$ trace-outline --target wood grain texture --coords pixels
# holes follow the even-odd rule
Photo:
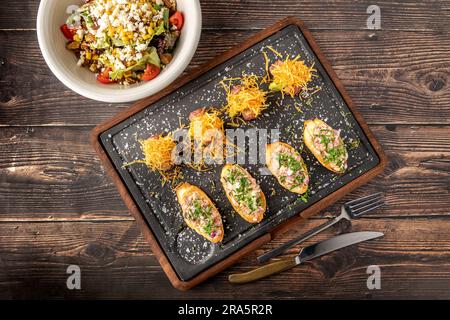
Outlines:
[[[450,58],[446,49],[450,47],[450,39],[447,35],[436,32],[415,33],[411,32],[381,31],[374,33],[370,31],[348,31],[320,30],[313,33],[319,45],[347,89],[351,97],[368,123],[450,124],[450,82],[447,77],[450,72]],[[124,110],[127,104],[109,104],[95,101],[82,97],[71,91],[56,79],[46,65],[39,51],[35,31],[0,31],[0,56],[5,61],[0,67],[0,83],[3,87],[0,94],[0,125],[94,125],[111,117],[118,112]],[[186,72],[188,73],[236,44],[254,34],[256,30],[232,32],[207,30],[203,33],[197,53]],[[23,50],[23,43],[30,44],[30,50]],[[428,51],[430,47],[437,48],[431,56]]]
[[[9,127],[0,129],[1,162],[0,169],[0,201],[2,205],[0,211],[0,219],[7,220],[15,217],[22,220],[43,219],[49,220],[58,219],[69,220],[92,219],[111,219],[116,218],[131,219],[125,207],[118,198],[116,189],[105,175],[103,170],[89,145],[87,128],[79,127],[67,127],[63,128],[55,127]]]
[[[204,29],[198,50],[188,72],[286,15],[295,15],[304,20],[388,155],[390,162],[383,176],[357,190],[340,202],[375,191],[386,192],[388,206],[353,223],[353,231],[373,230],[386,232],[386,237],[378,241],[343,250],[267,280],[237,288],[226,281],[228,273],[247,271],[254,266],[257,255],[324,221],[321,215],[290,231],[241,261],[234,267],[187,293],[173,289],[110,181],[104,174],[88,143],[88,135],[92,127],[126,108],[126,104],[108,105],[83,98],[71,92],[53,76],[40,55],[34,28],[39,0],[1,0],[0,8],[0,298],[191,298],[276,298],[450,298],[449,230],[450,202],[450,99],[449,56],[450,6],[447,1],[377,1],[382,13],[382,31],[366,30],[366,9],[372,1],[295,1],[231,0],[225,5],[220,1],[202,0]],[[82,266],[82,291],[68,291],[65,286],[67,265],[74,263]],[[368,291],[366,287],[366,266],[377,263],[382,269],[382,291]],[[309,243],[349,229],[349,225],[340,225],[313,239]],[[335,204],[328,211],[338,212]]]
[[[363,219],[354,222],[352,228],[347,224],[340,224],[308,241],[305,245],[328,238],[334,234],[349,231],[377,230],[385,233],[385,237],[340,250],[290,270],[257,282],[238,287],[227,282],[227,276],[232,273],[247,271],[257,266],[256,256],[288,239],[326,220],[310,220],[288,232],[282,240],[275,240],[242,260],[236,265],[188,292],[181,292],[172,287],[150,251],[147,243],[139,232],[136,224],[130,221],[102,222],[4,223],[0,224],[0,241],[11,246],[0,246],[0,298],[40,298],[44,297],[85,298],[120,298],[195,299],[234,298],[259,299],[276,298],[291,299],[308,298],[312,299],[359,298],[450,298],[448,290],[450,283],[450,236],[448,232],[450,220],[446,218],[428,219],[424,218],[404,219]],[[367,277],[366,267],[373,264],[380,265],[382,274],[382,290],[369,291],[366,286]],[[71,264],[78,264],[81,269],[81,291],[66,289],[66,267]],[[287,254],[297,253],[298,247],[290,250]]]
[[[347,30],[362,30],[366,28],[366,22],[367,18],[366,9],[374,3],[370,1],[335,0],[318,1],[310,0],[297,1],[287,0],[230,0],[225,2],[214,0],[200,0],[204,19],[203,28],[224,29],[262,29],[287,16],[297,16],[306,22],[311,30],[320,29]],[[450,13],[450,6],[447,0],[435,0],[428,2],[417,0],[398,1],[380,0],[375,3],[380,7],[383,19],[382,28],[388,30],[398,30],[417,31],[436,30],[449,33],[450,23],[448,17]],[[2,0],[2,9],[0,13],[0,29],[24,29],[35,28],[35,19],[40,1],[29,0],[25,1]]]

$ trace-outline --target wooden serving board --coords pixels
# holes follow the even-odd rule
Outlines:
[[[193,73],[182,78],[159,93],[143,100],[93,130],[92,142],[106,170],[112,177],[122,197],[150,244],[154,253],[173,285],[180,290],[189,289],[229,266],[245,255],[266,243],[302,219],[320,211],[380,173],[386,165],[386,157],[364,121],[355,108],[346,91],[303,23],[295,18],[286,18],[218,57]],[[273,95],[269,99],[270,106],[261,117],[241,128],[246,129],[252,127],[281,130],[280,139],[301,150],[303,121],[317,116],[334,127],[342,130],[344,139],[358,141],[358,146],[349,151],[349,168],[344,175],[333,174],[324,168],[307,152],[302,153],[308,166],[311,178],[309,199],[305,202],[296,195],[280,187],[272,176],[261,174],[262,165],[254,164],[245,166],[259,182],[267,198],[269,208],[262,223],[250,225],[234,213],[220,186],[219,177],[221,166],[215,166],[211,171],[200,173],[188,168],[182,168],[184,180],[200,186],[216,204],[223,217],[226,236],[221,244],[212,245],[184,225],[176,198],[169,185],[161,186],[158,175],[149,171],[144,165],[135,165],[124,168],[122,164],[143,158],[138,141],[160,133],[176,130],[179,126],[179,119],[187,119],[190,112],[198,108],[225,105],[225,96],[223,90],[218,84],[221,79],[253,73],[259,76],[265,75],[265,66],[262,51],[268,52],[271,63],[280,58],[266,48],[270,45],[284,56],[300,54],[308,66],[314,63],[318,76],[312,81],[320,90],[308,101]],[[300,102],[301,113],[292,106]]]

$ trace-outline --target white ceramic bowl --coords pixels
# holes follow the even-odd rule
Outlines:
[[[66,40],[60,30],[60,26],[64,24],[68,15],[67,10],[68,6],[82,4],[83,0],[41,0],[37,18],[37,32],[40,48],[47,64],[58,79],[68,87],[79,94],[92,99],[113,103],[133,101],[149,96],[156,93],[169,85],[185,70],[192,58],[197,48],[201,31],[201,12],[199,0],[177,0],[177,8],[184,14],[184,25],[174,52],[174,57],[170,64],[152,81],[135,84],[127,87],[116,84],[105,85],[98,82],[94,74],[84,67],[78,67],[75,55],[65,48]]]

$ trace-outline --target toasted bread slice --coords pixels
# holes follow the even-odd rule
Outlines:
[[[298,152],[291,146],[282,142],[275,142],[266,146],[266,165],[271,172],[277,179],[280,185],[292,192],[302,194],[307,191],[309,182],[309,174],[306,165]]]
[[[267,204],[265,196],[255,179],[251,176],[249,172],[242,167],[236,164],[226,164],[221,171],[221,182],[227,197],[236,212],[245,220],[250,223],[259,223],[263,218],[267,208]]]
[[[347,168],[348,153],[344,143],[340,136],[339,132],[335,130],[323,121],[317,118],[313,120],[306,120],[304,124],[304,129],[303,136],[304,142],[307,147],[321,164],[327,169],[336,173],[344,173]]]
[[[181,183],[176,189],[177,198],[182,210],[183,218],[187,225],[210,242],[217,243],[222,241],[224,234],[224,230],[221,216],[214,204],[210,199],[199,187],[186,183]]]

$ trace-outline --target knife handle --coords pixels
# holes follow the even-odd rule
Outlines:
[[[297,265],[296,258],[289,258],[270,263],[258,268],[251,271],[245,273],[235,274],[231,274],[228,278],[229,282],[235,284],[241,284],[255,281],[266,277],[289,269]]]

